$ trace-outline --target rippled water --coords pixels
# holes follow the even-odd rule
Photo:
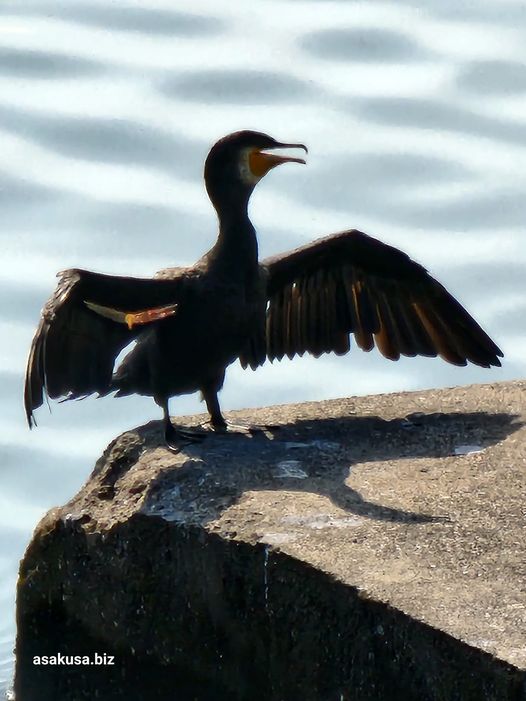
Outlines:
[[[358,1],[344,0],[252,0],[249,4],[214,0],[118,0],[1,0],[0,9],[0,235],[2,258],[0,277],[1,470],[0,477],[0,687],[9,680],[14,631],[13,608],[17,564],[34,526],[46,509],[69,498],[88,475],[95,459],[116,433],[159,415],[149,399],[92,400],[53,407],[53,416],[41,410],[38,431],[27,431],[21,404],[23,367],[41,306],[53,288],[55,271],[77,265],[108,272],[148,275],[160,267],[191,262],[212,244],[216,225],[202,185],[202,163],[210,145],[221,135],[240,128],[256,128],[284,140],[304,141],[310,148],[308,168],[286,167],[272,173],[257,190],[251,207],[264,256],[353,225],[404,249],[422,262],[463,301],[501,346],[507,356],[502,370],[458,369],[437,360],[419,359],[390,363],[373,353],[286,362],[248,373],[233,365],[221,398],[225,408],[524,377],[526,369],[526,302],[524,229],[526,218],[526,8],[522,0]],[[174,400],[174,414],[201,410],[196,398]]]

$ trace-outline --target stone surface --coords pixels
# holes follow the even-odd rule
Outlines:
[[[157,422],[123,434],[108,447],[83,489],[66,506],[50,511],[37,528],[21,566],[18,592],[17,689],[20,701],[92,698],[97,690],[101,698],[173,699],[174,678],[179,699],[263,699],[270,701],[433,700],[526,699],[526,510],[523,493],[526,464],[526,382],[515,382],[432,391],[353,398],[232,413],[229,417],[279,426],[256,436],[212,436],[174,456],[163,446]],[[116,668],[35,667],[32,656],[59,652],[113,652]],[[204,417],[190,417],[180,423],[196,424]]]

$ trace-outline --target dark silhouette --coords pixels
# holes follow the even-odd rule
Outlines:
[[[426,270],[404,253],[356,230],[345,231],[259,262],[256,232],[247,215],[248,201],[257,182],[273,167],[286,162],[306,163],[302,159],[268,153],[277,148],[307,148],[300,144],[284,144],[258,132],[242,131],[227,136],[215,144],[207,157],[204,174],[207,191],[220,220],[217,243],[192,267],[161,270],[152,280],[111,276],[75,269],[62,272],[56,291],[45,307],[29,354],[25,390],[25,407],[30,427],[34,422],[33,411],[42,405],[44,397],[73,399],[96,393],[103,395],[116,391],[116,397],[133,393],[151,396],[164,411],[165,438],[169,446],[178,449],[182,439],[201,439],[206,433],[174,428],[168,413],[169,397],[200,390],[207,405],[212,430],[223,432],[229,428],[221,412],[218,399],[227,366],[238,358],[244,367],[256,368],[268,360],[310,353],[317,357],[325,352],[347,353],[352,333],[359,348],[369,352],[375,345],[386,358],[396,360],[401,356],[438,356],[456,365],[500,366],[501,351],[468,313]],[[114,373],[115,358],[134,338],[138,341]]]

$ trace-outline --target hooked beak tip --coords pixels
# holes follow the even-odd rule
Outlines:
[[[299,143],[277,143],[275,147],[278,148],[296,148],[304,150],[305,153],[308,154],[308,149],[306,145]]]

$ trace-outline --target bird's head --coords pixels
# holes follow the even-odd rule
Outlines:
[[[265,134],[258,132],[246,130],[233,133],[219,140],[211,149],[205,163],[204,177],[208,193],[213,203],[217,206],[217,197],[239,198],[247,200],[255,186],[263,176],[278,165],[289,162],[306,164],[304,159],[275,153],[274,151],[280,149],[296,148],[303,149],[307,154],[307,147],[302,144],[282,143]]]

